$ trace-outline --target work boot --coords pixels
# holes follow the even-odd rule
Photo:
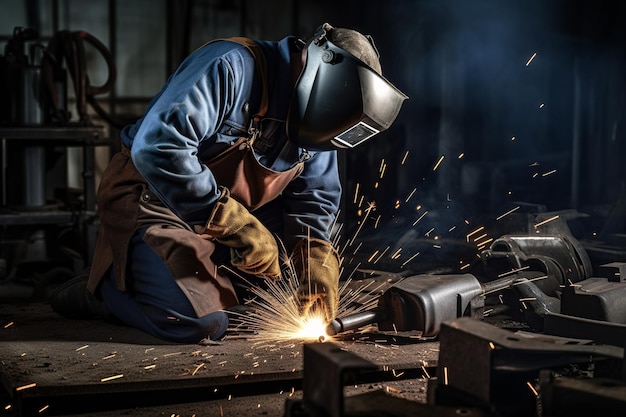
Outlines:
[[[67,318],[78,319],[106,319],[111,316],[104,303],[86,289],[88,276],[77,276],[58,286],[53,292],[50,297],[50,304],[55,312]]]

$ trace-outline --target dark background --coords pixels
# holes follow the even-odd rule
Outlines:
[[[410,97],[391,129],[353,151],[342,153],[342,175],[345,189],[341,218],[340,240],[345,243],[358,233],[368,251],[360,250],[368,261],[384,254],[385,266],[402,269],[409,256],[422,249],[407,247],[401,256],[391,257],[406,242],[438,248],[436,258],[449,263],[462,263],[468,249],[449,242],[468,241],[466,235],[483,224],[493,237],[512,231],[496,219],[512,209],[516,215],[560,212],[577,238],[614,245],[623,255],[626,136],[624,126],[625,82],[625,3],[612,1],[554,0],[501,1],[493,0],[346,0],[199,1],[90,1],[28,1],[2,0],[1,36],[6,41],[15,25],[35,27],[45,39],[59,29],[86,30],[97,36],[111,51],[119,72],[115,90],[99,100],[118,118],[131,120],[141,114],[143,107],[185,55],[210,38],[238,35],[277,40],[290,33],[306,39],[324,21],[372,34],[380,51],[384,75]],[[94,116],[94,122],[104,124],[113,143],[109,151],[116,150],[117,129]],[[103,64],[92,53],[93,79],[102,78]],[[106,166],[110,152],[100,153],[98,173]],[[73,157],[68,155],[61,163],[73,165]],[[66,173],[68,182],[81,181]],[[373,203],[376,210],[364,210]]]

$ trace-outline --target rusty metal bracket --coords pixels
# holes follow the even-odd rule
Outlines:
[[[304,344],[303,351],[304,365],[303,398],[305,406],[309,408],[309,416],[343,417],[344,401],[343,389],[346,384],[356,382],[360,373],[377,369],[375,365],[368,361],[331,343]]]
[[[410,416],[437,417],[486,417],[490,416],[478,407],[430,405],[388,395],[381,390],[358,395],[344,396],[344,386],[374,381],[397,380],[390,372],[381,372],[380,367],[350,352],[344,350],[332,343],[312,343],[303,345],[304,373],[302,400],[286,399],[284,417],[350,417],[354,416],[383,417],[406,417]]]
[[[437,378],[429,388],[429,403],[449,405],[461,403],[483,407],[495,407],[511,411],[511,407],[524,415],[535,412],[537,399],[532,387],[538,376],[540,370],[557,368],[575,364],[584,365],[599,362],[609,362],[604,369],[616,369],[620,373],[623,366],[624,350],[615,346],[585,344],[591,341],[586,341],[525,332],[513,332],[484,322],[464,317],[442,324],[440,336],[440,351]]]
[[[557,377],[551,372],[546,370],[540,373],[540,384],[542,411],[542,415],[556,417],[564,417],[589,416],[593,415],[607,417],[620,417],[626,415],[626,383],[606,378],[587,379],[566,377]]]

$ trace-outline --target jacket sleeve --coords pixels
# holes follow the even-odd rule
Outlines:
[[[283,194],[285,205],[285,238],[287,247],[293,247],[298,240],[304,237],[310,237],[330,241],[331,230],[336,217],[342,192],[337,162],[337,155],[336,151],[317,152],[312,158],[306,161],[303,173],[288,185]]]
[[[229,53],[226,58],[220,45],[204,47],[188,57],[170,78],[158,96],[150,105],[133,139],[131,150],[132,160],[151,188],[166,206],[190,225],[204,224],[220,192],[213,174],[198,158],[198,147],[201,141],[216,137],[228,115],[241,97],[250,93],[244,87],[248,84],[245,80],[254,78],[245,72],[250,67],[244,63],[245,56],[238,52]]]

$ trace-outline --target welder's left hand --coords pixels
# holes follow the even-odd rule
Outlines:
[[[294,248],[292,259],[295,271],[299,279],[298,295],[301,308],[301,315],[307,315],[313,308],[321,308],[325,315],[328,322],[332,321],[336,316],[338,305],[338,291],[340,268],[340,263],[337,251],[330,243],[320,239],[301,239]]]

